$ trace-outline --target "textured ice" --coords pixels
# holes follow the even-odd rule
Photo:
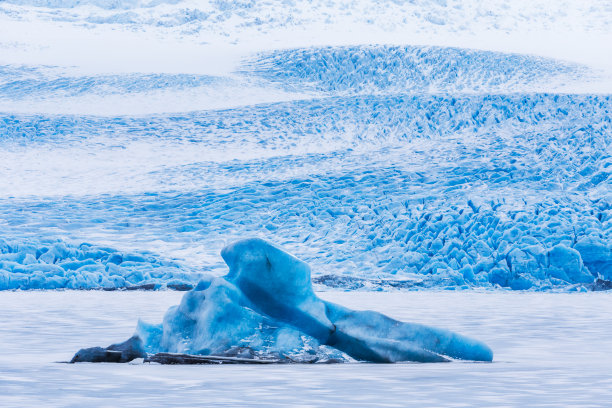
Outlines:
[[[539,86],[559,86],[577,76],[582,76],[588,72],[587,67],[555,60],[523,55],[444,47],[390,46],[354,46],[295,49],[263,53],[245,64],[248,71],[294,90],[312,89],[334,94],[418,93],[483,92],[495,93],[512,88],[514,92],[533,91]]]
[[[0,70],[0,101],[16,110],[0,116],[0,226],[7,241],[45,247],[44,241],[87,242],[126,253],[151,253],[155,259],[178,259],[180,268],[152,279],[156,285],[173,278],[194,285],[201,270],[219,277],[225,268],[215,254],[228,242],[246,236],[270,237],[313,266],[315,282],[333,287],[468,288],[480,287],[539,290],[592,288],[595,279],[612,279],[612,155],[612,99],[609,94],[578,92],[596,74],[585,66],[532,56],[446,47],[388,46],[306,47],[252,54],[228,76],[157,74],[77,75],[57,68],[7,65]],[[160,88],[170,93],[157,113],[113,115],[50,114],[41,100],[65,110],[71,98],[116,97],[127,100],[137,94],[147,99]],[[227,109],[167,112],[182,103],[186,91],[237,85],[263,92],[253,103],[235,97]],[[98,284],[110,279],[105,261],[100,261]],[[155,260],[140,266],[157,271]],[[41,267],[37,275],[52,276]],[[266,97],[283,94],[272,103]]]
[[[482,361],[492,361],[493,352],[481,342],[448,331],[416,324],[400,322],[373,311],[356,311],[322,300],[315,295],[311,283],[309,266],[281,249],[261,239],[245,239],[223,248],[222,256],[229,267],[229,273],[223,277],[203,279],[193,291],[186,293],[180,304],[168,310],[161,325],[150,325],[140,321],[135,336],[122,345],[112,346],[106,350],[99,348],[85,349],[78,352],[73,361],[105,361],[109,350],[113,359],[122,357],[117,350],[133,350],[132,356],[141,356],[143,352],[152,353],[165,352],[225,356],[235,356],[236,350],[253,358],[272,355],[298,362],[313,362],[333,358],[343,360],[351,358],[361,361],[382,362],[414,361],[423,362],[442,362],[449,358]]]
[[[151,289],[167,287],[178,289],[193,288],[193,283],[202,274],[192,271],[188,271],[178,262],[161,259],[149,253],[127,253],[111,248],[84,243],[74,245],[58,240],[50,240],[39,242],[28,240],[24,241],[10,242],[0,238],[0,290],[15,289],[101,289],[111,290],[127,288]]]
[[[43,97],[48,95],[69,97],[87,94],[107,95],[112,94],[121,94],[133,92],[144,92],[169,88],[180,89],[198,87],[228,80],[211,76],[179,74],[136,74],[85,76],[72,76],[60,75],[52,70],[42,71],[31,71],[38,75],[23,78],[23,70],[28,67],[21,67],[3,66],[0,71],[3,81],[0,85],[0,98],[22,99],[28,97]]]
[[[291,94],[280,89],[270,90],[268,82],[255,77],[157,73],[97,74],[84,74],[73,68],[69,69],[49,66],[43,67],[0,65],[0,110],[7,112],[43,114],[63,114],[110,115],[154,113],[204,109],[218,109],[258,103],[267,103],[299,97],[295,92]],[[261,90],[267,84],[266,92]],[[173,100],[172,104],[168,105],[168,100]]]

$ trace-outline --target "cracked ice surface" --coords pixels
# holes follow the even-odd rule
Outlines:
[[[584,290],[595,278],[612,279],[611,98],[605,74],[587,64],[530,55],[453,46],[381,45],[319,46],[291,48],[267,44],[248,50],[227,48],[240,56],[229,62],[210,58],[206,63],[230,66],[226,69],[190,64],[185,68],[135,65],[130,72],[106,72],[102,62],[94,68],[48,58],[44,41],[24,36],[30,45],[2,42],[6,60],[0,71],[0,288],[117,288],[136,285],[195,284],[202,272],[218,275],[224,271],[217,254],[227,242],[255,235],[281,244],[313,266],[314,281],[336,287],[487,288]],[[0,6],[5,27],[53,24],[110,42],[116,30],[125,34],[126,48],[141,29],[149,35],[179,35],[194,44],[221,39],[206,36],[215,28],[235,33],[224,41],[245,43],[255,29],[261,36],[279,29],[311,27],[316,12],[298,14],[303,21],[287,22],[281,18],[285,11],[306,6],[324,14],[327,7],[342,9],[325,26],[343,21],[355,28],[392,20],[396,26],[411,26],[389,17],[403,15],[428,36],[438,28],[458,34],[468,32],[461,21],[482,21],[513,33],[539,22],[558,30],[570,16],[575,31],[609,33],[609,7],[600,3],[589,10],[572,1],[546,8],[543,2],[533,2],[519,15],[512,4],[503,14],[494,4],[488,14],[480,6],[450,2],[391,2],[371,13],[372,23],[360,20],[366,1],[341,8],[336,2],[287,4],[277,14],[267,14],[277,3],[215,2],[199,7],[187,2],[127,2],[66,2],[10,1]],[[190,7],[209,9],[190,12],[185,23],[154,25]],[[17,52],[21,48],[40,59],[36,64]],[[424,4],[435,14],[417,14]]]

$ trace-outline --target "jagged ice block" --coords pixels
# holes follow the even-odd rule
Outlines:
[[[169,352],[204,355],[233,356],[236,349],[250,349],[254,358],[273,354],[296,361],[312,361],[308,356],[323,360],[331,358],[386,363],[405,361],[426,362],[441,362],[453,359],[492,361],[493,353],[484,343],[446,330],[398,321],[373,311],[355,311],[318,298],[312,289],[310,268],[307,264],[267,241],[255,238],[238,241],[224,248],[221,255],[229,267],[229,273],[223,277],[203,279],[195,289],[185,294],[180,304],[169,309],[160,325],[150,325],[139,321],[136,333],[147,353]],[[78,352],[81,356],[105,354],[103,350],[89,354],[86,349]]]

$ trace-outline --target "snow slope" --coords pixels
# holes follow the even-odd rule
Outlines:
[[[255,235],[283,245],[312,266],[315,282],[334,287],[472,288],[477,287],[547,290],[588,288],[596,278],[612,280],[612,109],[609,38],[612,11],[606,2],[534,2],[492,3],[440,1],[310,2],[9,1],[1,3],[0,123],[0,230],[6,243],[0,246],[0,288],[117,287],[137,285],[194,284],[202,272],[222,275],[226,271],[217,254],[227,242]],[[94,262],[77,274],[63,262]],[[116,253],[137,257],[136,264],[114,262]],[[70,249],[60,255],[42,256],[57,246]],[[105,250],[89,257],[89,246]]]

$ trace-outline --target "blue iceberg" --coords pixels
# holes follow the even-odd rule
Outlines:
[[[224,248],[221,255],[229,267],[229,273],[223,277],[204,279],[191,291],[185,294],[180,304],[169,309],[160,325],[150,325],[139,321],[136,333],[138,348],[147,354],[165,353],[250,358],[266,358],[271,356],[296,362],[337,361],[363,361],[386,363],[405,361],[426,362],[440,362],[456,359],[480,361],[492,361],[493,355],[491,349],[481,342],[444,330],[417,324],[400,322],[374,311],[356,311],[322,300],[315,295],[311,283],[311,273],[308,265],[274,245],[261,239],[246,239],[234,243]],[[81,357],[89,354],[80,350]],[[101,348],[96,355],[104,354]]]

